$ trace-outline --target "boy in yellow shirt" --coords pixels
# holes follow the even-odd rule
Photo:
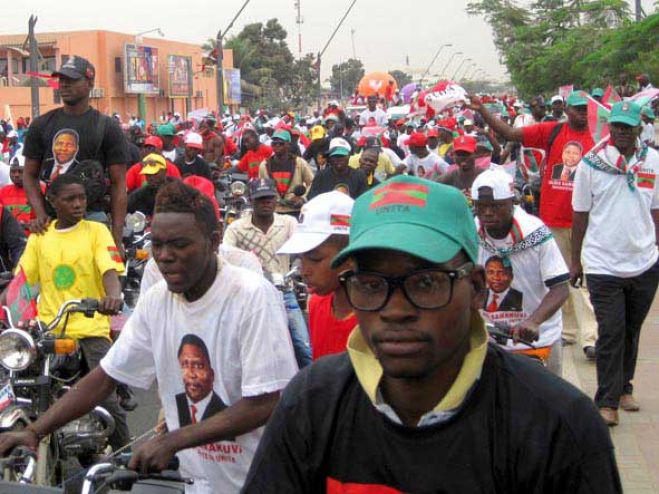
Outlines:
[[[57,219],[50,224],[45,233],[30,236],[24,252],[19,262],[19,269],[23,269],[29,285],[40,285],[40,297],[38,303],[39,319],[47,322],[53,319],[62,304],[71,299],[93,298],[100,300],[100,308],[93,318],[87,318],[82,314],[70,314],[65,333],[78,341],[87,370],[92,370],[111,347],[109,315],[118,313],[122,307],[121,286],[118,276],[124,269],[121,257],[108,228],[103,224],[84,220],[87,202],[84,184],[79,177],[69,174],[63,174],[56,178],[49,187],[47,197],[56,212]],[[129,436],[125,413],[119,406],[117,398],[114,393],[103,405],[115,418],[116,428],[109,441],[115,450],[128,442]]]

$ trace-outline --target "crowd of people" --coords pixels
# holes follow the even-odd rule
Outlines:
[[[635,99],[631,85],[522,100],[511,96],[471,95],[437,112],[417,112],[406,118],[391,118],[375,94],[364,99],[367,108],[351,116],[335,101],[305,117],[290,111],[185,118],[174,112],[149,125],[136,116],[104,115],[88,104],[96,70],[88,60],[74,55],[57,71],[63,106],[31,121],[4,122],[3,154],[9,164],[0,166],[1,241],[4,270],[23,274],[30,285],[40,285],[39,317],[49,321],[66,299],[90,297],[101,299],[100,313],[92,319],[72,314],[68,331],[78,340],[89,372],[75,387],[25,430],[0,434],[0,455],[21,444],[33,447],[48,434],[103,402],[119,424],[110,442],[115,449],[128,443],[126,386],[147,388],[156,380],[164,416],[163,432],[134,451],[130,466],[144,471],[164,468],[174,454],[181,458],[181,470],[195,480],[188,492],[468,492],[495,489],[504,492],[622,492],[608,429],[620,422],[619,409],[634,413],[641,406],[632,389],[641,329],[659,284],[659,163],[653,126],[659,98]],[[137,305],[114,344],[110,338],[110,317],[120,310],[124,216],[137,210],[149,218],[152,246]],[[578,343],[597,369],[597,393],[592,400],[561,379],[563,346]],[[223,225],[221,176],[245,174],[251,209],[233,223]],[[296,263],[311,294],[306,319],[292,291],[277,289],[277,280]],[[591,100],[607,106],[610,137],[596,142],[587,117]],[[639,76],[639,91],[653,92],[648,76]]]

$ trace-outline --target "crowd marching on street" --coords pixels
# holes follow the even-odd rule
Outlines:
[[[659,107],[659,92],[644,73],[637,76],[637,86],[575,89],[564,95],[538,95],[526,101],[511,95],[469,94],[457,82],[445,81],[412,94],[409,115],[392,112],[403,103],[400,92],[389,88],[305,113],[288,109],[191,116],[170,113],[151,123],[135,115],[105,115],[89,106],[96,68],[82,56],[71,56],[56,72],[63,106],[36,118],[0,122],[0,260],[9,284],[0,299],[8,307],[27,292],[39,320],[52,321],[68,300],[98,299],[94,314],[72,313],[55,328],[76,341],[85,375],[25,427],[0,433],[0,457],[20,446],[36,451],[51,434],[102,405],[115,423],[107,442],[112,451],[133,447],[128,467],[144,474],[165,470],[176,455],[187,493],[337,493],[469,492],[618,493],[622,488],[609,431],[644,405],[633,387],[641,330],[659,285],[659,157],[654,119]],[[152,438],[135,446],[127,418],[139,406],[133,389],[147,389],[156,382],[162,410]],[[135,217],[145,220],[149,246],[140,275],[137,303],[127,308],[123,291],[137,252],[126,243],[126,227]],[[596,368],[597,391],[589,397],[562,379],[565,346],[574,344]],[[9,349],[0,337],[0,356]]]

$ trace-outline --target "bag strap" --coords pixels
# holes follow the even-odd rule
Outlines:
[[[95,147],[94,158],[101,162],[105,169],[105,167],[110,164],[106,163],[103,163],[98,157],[103,144],[105,132],[107,125],[107,119],[110,118],[103,115],[99,111],[100,120],[96,126],[95,141]]]
[[[562,123],[557,124],[552,130],[549,136],[547,148],[547,157],[551,154],[551,149],[555,141],[562,129],[565,124],[565,122],[560,122]]]

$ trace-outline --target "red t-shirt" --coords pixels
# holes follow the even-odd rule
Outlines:
[[[140,173],[142,169],[142,163],[136,163],[127,170],[126,177],[126,188],[129,193],[141,187],[146,180],[145,175],[141,175]],[[179,169],[172,163],[168,160],[166,160],[167,169],[166,170],[166,176],[181,179],[181,174]]]
[[[24,188],[18,187],[12,183],[4,186],[0,188],[0,206],[7,208],[19,223],[25,225],[31,220],[37,217],[28,201]],[[42,182],[40,185],[42,193],[45,194],[46,187]],[[25,229],[26,237],[30,233],[29,229]]]
[[[309,326],[313,360],[316,360],[323,356],[339,353],[346,351],[346,347],[349,335],[358,323],[356,317],[352,314],[344,319],[336,319],[333,314],[332,305],[334,293],[326,296],[312,295],[309,301]]]
[[[273,152],[271,147],[263,144],[260,144],[256,150],[250,150],[245,153],[245,155],[239,160],[238,167],[242,173],[247,173],[249,179],[258,178],[260,163],[271,156]]]
[[[549,227],[571,228],[573,212],[571,203],[574,175],[577,165],[583,156],[595,145],[589,130],[576,131],[564,122],[549,151],[547,149],[552,130],[560,122],[546,122],[523,128],[523,146],[543,149],[548,152],[542,179],[540,205],[540,217]]]

